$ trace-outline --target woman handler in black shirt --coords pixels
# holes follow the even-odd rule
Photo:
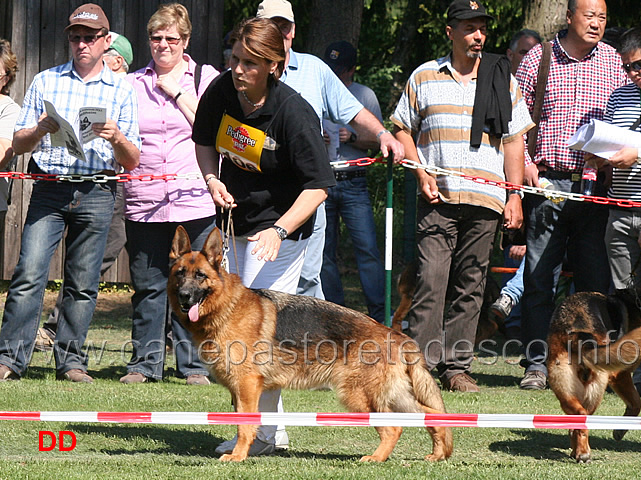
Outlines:
[[[239,23],[232,35],[231,69],[220,76],[206,91],[200,101],[194,122],[192,138],[195,143],[198,162],[217,209],[217,223],[220,228],[227,219],[221,208],[231,204],[235,239],[236,255],[229,255],[229,271],[239,275],[246,286],[252,288],[265,288],[295,294],[309,237],[312,233],[314,212],[327,196],[327,188],[336,184],[328,159],[317,116],[311,106],[295,91],[279,81],[284,67],[285,53],[282,35],[276,24],[270,20],[253,18]],[[267,454],[274,451],[275,426],[260,426],[249,455]],[[282,411],[279,390],[264,391],[260,401],[260,411]],[[230,453],[236,442],[232,440],[222,444],[215,450],[219,453]],[[285,436],[284,429],[279,429],[279,435]],[[222,156],[219,170],[219,152]]]
[[[326,197],[326,189],[335,183],[321,135],[317,117],[311,106],[295,91],[278,80],[283,70],[285,56],[282,37],[278,27],[271,20],[253,18],[238,24],[232,36],[231,70],[226,72],[208,88],[200,101],[193,128],[193,135],[199,164],[212,197],[218,208],[233,203],[233,225],[240,242],[251,244],[251,254],[258,260],[274,261],[298,241],[297,250],[303,250],[312,229],[312,215]],[[218,223],[220,227],[223,219],[219,208]],[[260,288],[275,288],[262,282]],[[223,158],[219,172],[219,151]],[[282,290],[295,293],[295,288]],[[295,242],[283,242],[286,237]],[[237,273],[243,277],[242,268]],[[247,286],[256,287],[251,281]]]

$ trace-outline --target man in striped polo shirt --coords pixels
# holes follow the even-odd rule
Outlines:
[[[533,125],[507,58],[483,53],[487,23],[491,18],[479,1],[455,0],[448,8],[446,33],[452,44],[452,52],[445,57],[425,63],[413,72],[392,118],[397,138],[404,146],[407,158],[421,164],[440,167],[466,174],[520,185],[523,179],[524,145],[523,136]],[[433,176],[418,168],[415,172],[418,183],[417,230],[419,271],[412,305],[408,316],[409,332],[423,350],[429,366],[437,368],[443,387],[453,391],[478,392],[479,388],[469,374],[473,356],[473,347],[493,241],[501,215],[506,228],[517,229],[522,225],[521,190],[509,191],[453,176]]]

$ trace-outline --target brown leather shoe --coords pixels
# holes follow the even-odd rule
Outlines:
[[[133,371],[120,378],[120,382],[124,384],[143,383],[147,382],[149,379],[143,373]]]
[[[0,381],[20,380],[20,376],[17,374],[7,366],[5,365],[0,365]]]
[[[84,371],[80,369],[70,369],[63,374],[57,376],[57,380],[65,380],[77,383],[93,383],[93,378]]]
[[[441,380],[443,387],[448,390],[453,391],[468,393],[477,393],[481,391],[475,381],[466,373],[459,373],[449,378],[445,377]]]
[[[211,383],[208,377],[204,375],[198,374],[188,375],[186,382],[187,385],[210,385]]]

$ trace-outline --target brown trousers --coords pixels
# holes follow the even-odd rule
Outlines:
[[[428,367],[437,368],[440,379],[449,378],[459,373],[468,372],[473,358],[475,333],[482,304],[486,277],[500,214],[484,207],[446,204],[431,205],[420,196],[417,207],[418,270],[416,288],[408,317],[410,336],[417,341],[424,352]]]

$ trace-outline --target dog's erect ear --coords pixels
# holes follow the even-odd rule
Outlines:
[[[171,261],[174,261],[184,254],[191,252],[191,245],[189,237],[185,229],[180,224],[176,230],[172,244],[172,246],[169,257]]]
[[[222,239],[220,231],[218,228],[214,228],[209,234],[201,251],[213,268],[219,271],[223,256],[222,247]]]

